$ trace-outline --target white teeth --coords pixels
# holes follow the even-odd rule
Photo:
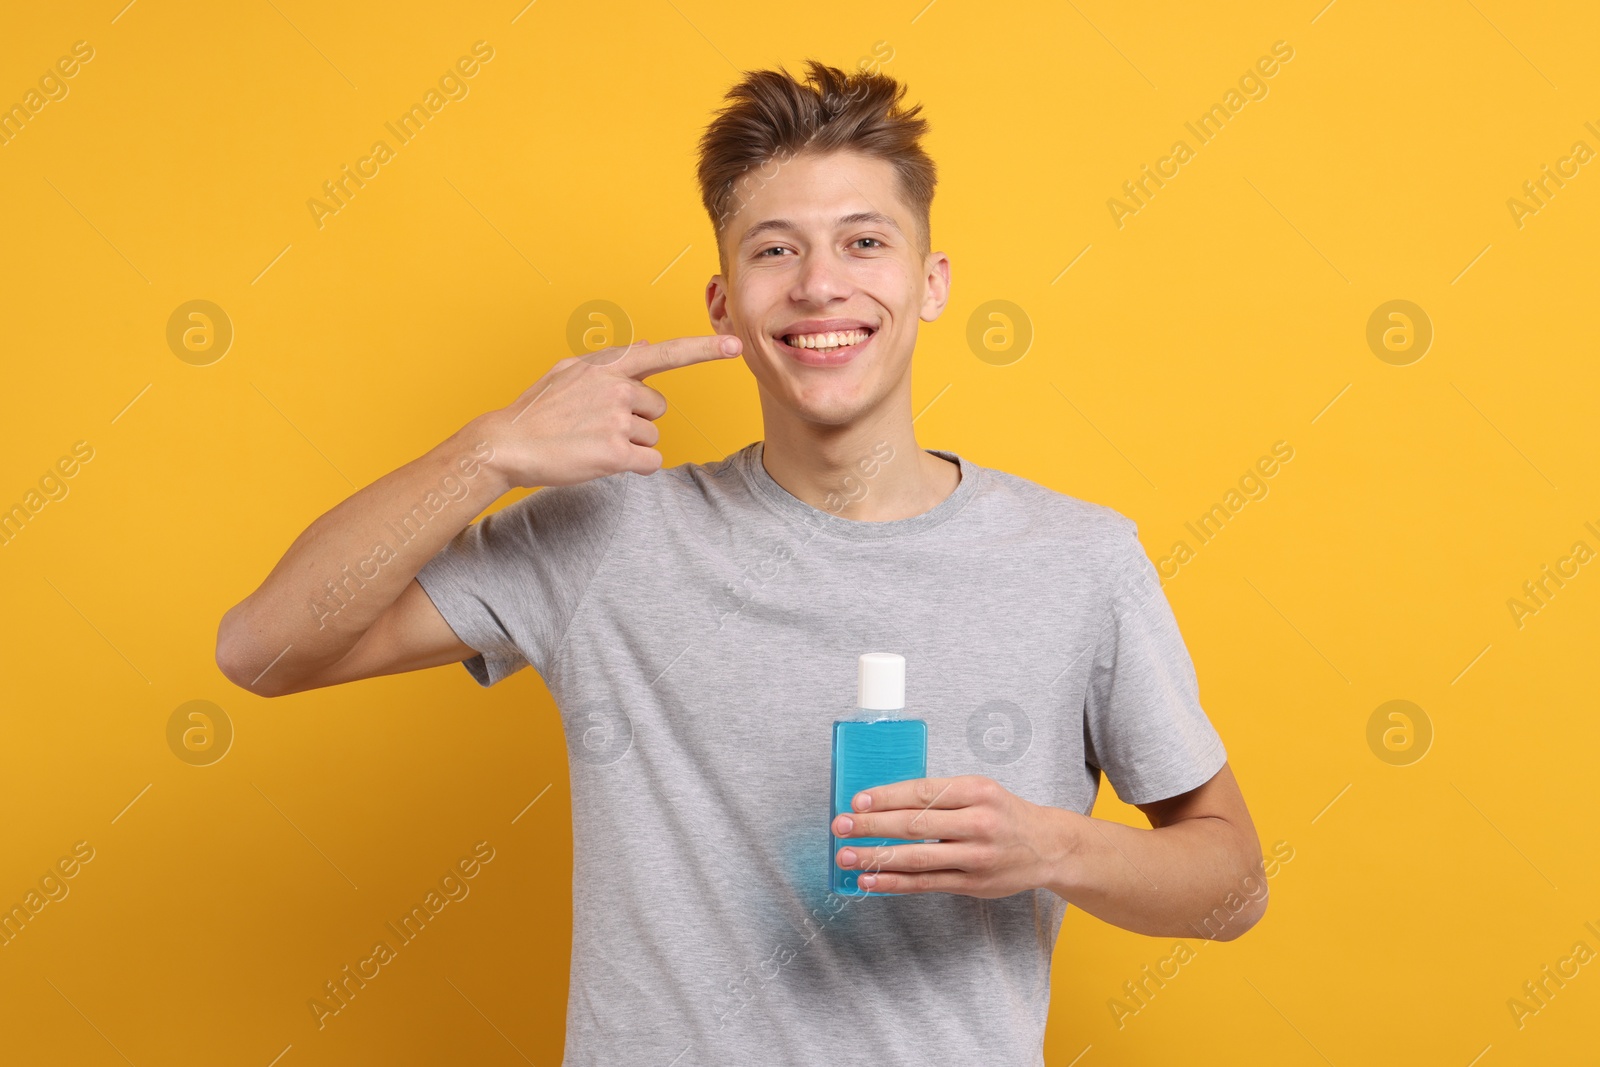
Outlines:
[[[852,345],[865,341],[871,335],[868,330],[839,331],[806,335],[788,335],[784,337],[785,342],[794,347],[810,349],[827,349]]]

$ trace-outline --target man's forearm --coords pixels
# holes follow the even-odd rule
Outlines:
[[[506,479],[487,462],[495,452],[480,421],[476,419],[434,449],[370,484],[317,519],[296,539],[257,590],[225,614],[219,632],[219,659],[227,658],[246,678],[270,667],[278,680],[340,660],[443,545],[507,490]]]
[[[1058,860],[1046,886],[1066,901],[1115,926],[1148,935],[1232,940],[1261,918],[1267,903],[1258,842],[1223,819],[1208,817],[1187,819],[1157,828],[1141,829],[1059,808],[1046,808],[1059,834]]]

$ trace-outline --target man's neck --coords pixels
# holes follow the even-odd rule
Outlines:
[[[961,477],[959,465],[922,450],[916,442],[909,414],[902,420],[880,420],[874,424],[835,428],[785,422],[777,425],[768,419],[761,459],[769,476],[791,495],[819,509],[853,521],[883,522],[917,516],[930,510],[953,493]]]

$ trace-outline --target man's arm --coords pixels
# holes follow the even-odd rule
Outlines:
[[[262,696],[278,696],[362,678],[452,663],[477,654],[454,633],[415,578],[424,565],[483,510],[511,488],[576,484],[623,471],[648,474],[660,469],[659,432],[653,422],[668,410],[665,396],[642,381],[646,376],[676,367],[739,354],[738,338],[707,336],[649,342],[563,359],[508,407],[479,416],[433,450],[370,484],[319,518],[297,538],[258,589],[222,616],[215,657],[226,678]]]
[[[1258,835],[1230,766],[1225,763],[1215,776],[1199,787],[1169,799],[1136,805],[1152,824],[1148,830],[1051,807],[1061,840],[1045,888],[1106,922],[1146,935],[1233,940],[1254,925],[1266,911],[1267,894]]]
[[[1146,935],[1232,940],[1259,920],[1266,908],[1266,884],[1257,834],[1229,766],[1225,763],[1208,782],[1179,796],[1139,806],[1153,825],[1144,830],[1025,800],[984,775],[912,779],[863,790],[831,824],[834,836],[900,839],[914,843],[865,847],[844,840],[834,857],[841,868],[861,870],[861,888],[892,893],[952,892],[992,899],[1042,887],[1109,923]]]
[[[843,845],[835,855],[841,867],[862,869],[861,888],[892,893],[944,891],[993,898],[1042,887],[1114,925],[1149,935],[1229,940],[1240,935],[1265,913],[1266,891],[1259,840],[1220,741],[1199,703],[1197,677],[1152,563],[1137,540],[1134,524],[1125,521],[1118,581],[1085,693],[1085,760],[1108,775],[1120,798],[1160,795],[1174,775],[1221,765],[1207,782],[1178,796],[1137,804],[1152,824],[1143,830],[1024,799],[982,775],[914,779],[865,790],[833,821],[834,836],[903,839],[916,843],[870,847]]]
[[[293,543],[256,591],[228,611],[219,624],[216,657],[219,668],[233,683],[263,696],[278,696],[358,678],[449,663],[476,654],[459,640],[414,579],[417,571],[457,533],[507,490],[507,477],[488,464],[495,451],[476,420],[429,452],[367,486],[317,519]],[[374,554],[378,543],[389,546],[392,555]],[[431,493],[433,503],[446,502],[435,514],[427,508]],[[401,526],[411,539],[401,544]]]

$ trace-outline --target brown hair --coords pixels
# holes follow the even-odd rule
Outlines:
[[[728,222],[746,204],[735,183],[753,191],[776,175],[776,168],[803,152],[821,153],[848,149],[889,162],[894,166],[903,199],[910,205],[922,255],[930,253],[931,204],[936,186],[936,166],[918,142],[930,124],[919,116],[921,105],[902,106],[906,87],[875,69],[849,73],[810,59],[805,83],[798,82],[783,69],[746,72],[743,80],[728,90],[727,101],[701,136],[698,175],[703,203],[714,227],[724,272],[727,262],[721,245]]]

